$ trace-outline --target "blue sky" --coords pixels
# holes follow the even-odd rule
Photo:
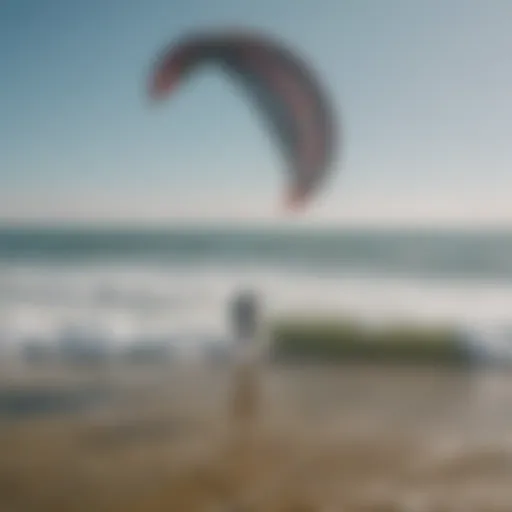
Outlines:
[[[279,206],[284,184],[283,163],[274,142],[268,138],[244,94],[214,69],[197,74],[179,94],[156,109],[145,98],[146,81],[155,55],[174,38],[199,27],[244,25],[280,35],[311,61],[332,96],[343,130],[343,150],[328,188],[318,198],[304,219],[338,222],[489,222],[512,223],[512,139],[512,3],[507,0],[328,0],[186,0],[3,0],[0,5],[0,60],[3,70],[0,82],[0,219],[89,219],[162,220],[227,218],[281,220]]]

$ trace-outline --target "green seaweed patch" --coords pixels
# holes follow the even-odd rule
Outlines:
[[[455,328],[448,326],[423,326],[404,322],[380,327],[371,327],[351,319],[311,319],[302,317],[276,320],[271,327],[273,345],[273,357],[278,360],[322,361],[329,362],[346,361],[432,363],[461,364],[469,361],[468,352]]]

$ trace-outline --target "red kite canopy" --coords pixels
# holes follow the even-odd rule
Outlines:
[[[201,65],[214,62],[237,80],[250,92],[261,112],[265,114],[269,128],[280,143],[289,167],[290,181],[286,199],[288,207],[297,208],[304,206],[323,182],[334,156],[335,142],[335,129],[332,110],[315,76],[297,56],[284,46],[264,37],[252,34],[227,31],[198,34],[177,42],[165,51],[158,62],[150,83],[150,95],[156,99],[164,98],[176,89],[179,84]]]

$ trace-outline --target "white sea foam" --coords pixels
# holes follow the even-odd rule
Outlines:
[[[57,266],[46,264],[35,265],[4,263],[0,270],[0,335],[6,343],[30,339],[34,341],[56,341],[69,334],[70,329],[87,337],[100,337],[115,345],[154,339],[191,343],[228,338],[228,329],[225,306],[231,294],[240,287],[255,289],[261,293],[268,313],[273,315],[301,311],[355,316],[367,322],[383,322],[400,319],[422,322],[454,322],[473,330],[512,324],[512,286],[499,287],[494,283],[417,279],[399,279],[394,277],[345,274],[309,273],[252,267],[203,266],[179,267],[136,264],[115,266],[111,264]]]

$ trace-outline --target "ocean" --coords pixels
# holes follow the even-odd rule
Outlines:
[[[165,499],[175,499],[168,490],[179,474],[181,488],[191,488],[195,494],[205,492],[194,471],[194,487],[184,486],[187,468],[178,466],[188,450],[227,480],[234,466],[252,478],[243,488],[258,496],[275,481],[270,493],[302,492],[305,485],[314,485],[316,499],[338,505],[351,501],[366,506],[371,495],[386,508],[412,497],[429,504],[456,504],[446,510],[496,505],[496,510],[510,510],[511,426],[512,375],[508,372],[463,372],[451,369],[407,367],[402,368],[299,366],[265,366],[260,376],[263,391],[256,443],[251,445],[249,470],[223,455],[217,460],[220,418],[232,389],[229,373],[215,365],[168,365],[137,368],[101,367],[85,374],[74,367],[42,366],[30,372],[3,371],[0,401],[4,473],[14,476],[21,494],[14,498],[43,506],[68,481],[74,493],[65,507],[71,509],[76,490],[95,482],[108,483],[109,492],[104,494],[100,485],[91,497],[112,500],[111,489],[134,489],[128,496],[131,504],[139,489],[156,489],[148,481],[165,482]],[[268,315],[310,313],[348,315],[369,322],[407,320],[425,323],[452,322],[470,330],[512,326],[512,233],[483,232],[260,229],[51,229],[0,229],[0,347],[21,347],[24,342],[57,343],[78,338],[90,342],[100,340],[115,348],[142,342],[169,342],[194,353],[207,343],[229,339],[226,302],[240,287],[259,291]],[[308,477],[281,484],[281,473],[293,464]],[[18,421],[53,416],[57,423],[24,423],[32,428],[19,428]],[[51,476],[44,481],[47,492],[39,495],[41,467]],[[183,435],[176,428],[176,422],[184,421]],[[62,445],[69,463],[62,464]],[[346,485],[340,490],[340,473]],[[91,467],[103,470],[98,477]]]
[[[28,228],[2,227],[0,231],[0,338],[5,346],[28,340],[50,342],[72,335],[99,337],[114,345],[150,340],[165,340],[187,347],[195,347],[207,341],[226,339],[229,334],[225,308],[226,301],[239,288],[248,288],[259,292],[269,315],[307,312],[351,316],[366,322],[405,320],[425,323],[448,322],[470,329],[512,326],[512,231],[398,230],[227,228],[108,229],[94,228]]]

